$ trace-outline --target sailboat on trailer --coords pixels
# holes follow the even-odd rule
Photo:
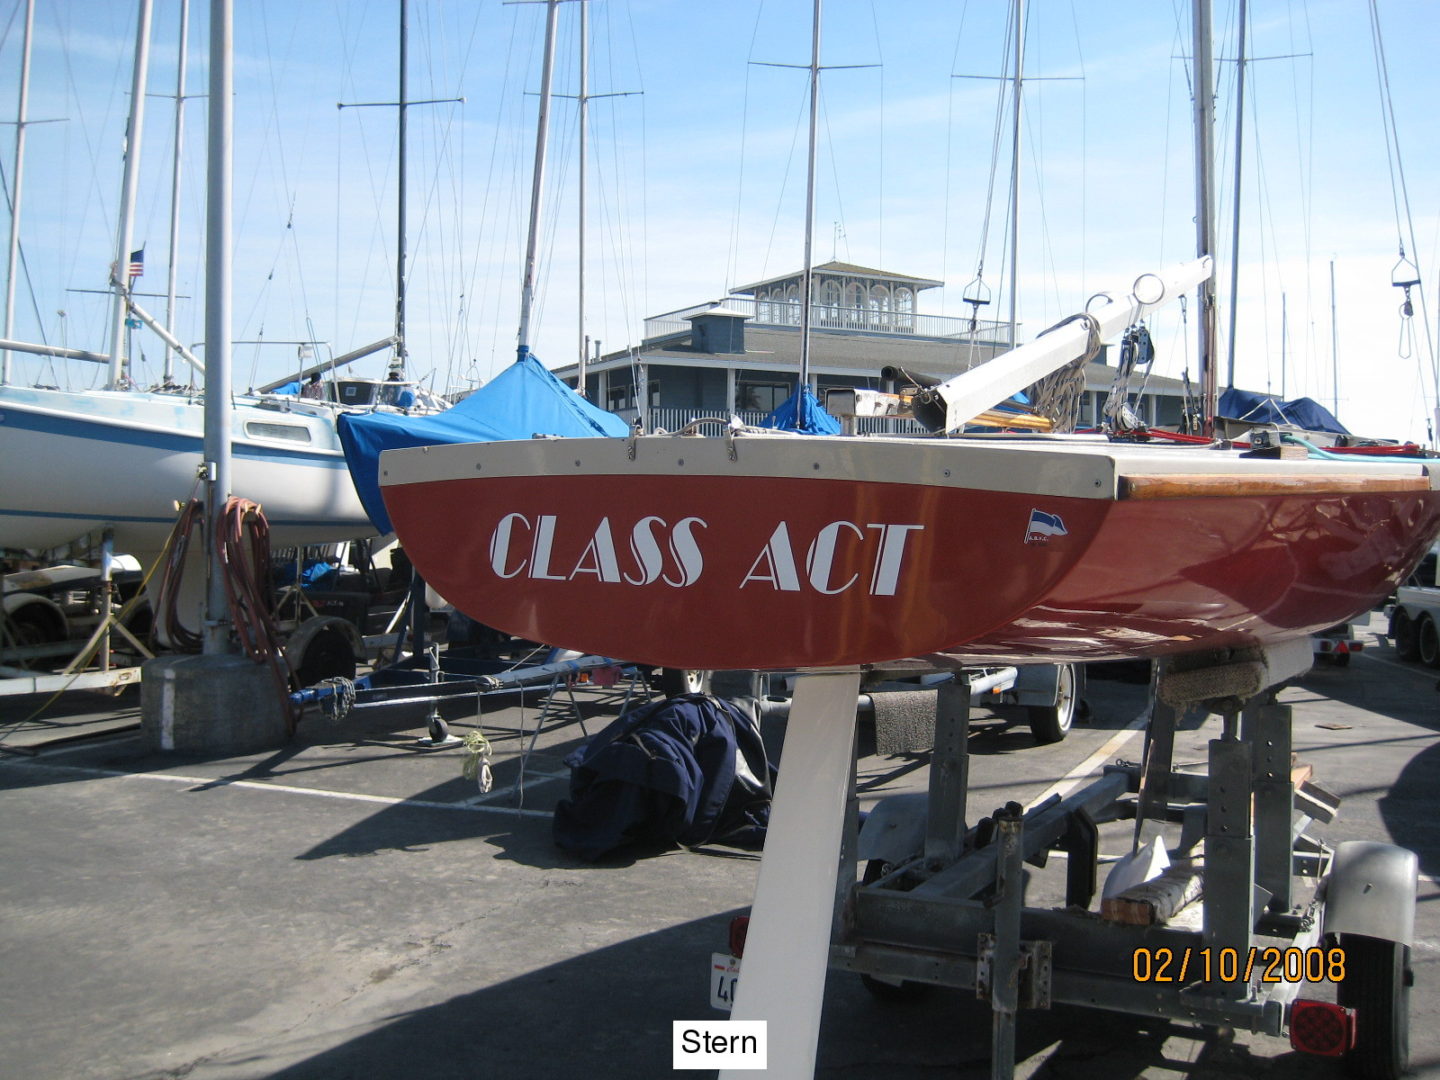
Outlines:
[[[381,455],[380,480],[388,513],[416,568],[459,609],[486,624],[526,638],[673,668],[821,668],[922,658],[953,664],[1090,661],[1284,645],[1367,611],[1406,577],[1440,531],[1440,480],[1426,463],[1300,459],[1226,447],[1138,445],[1097,436],[960,434],[967,421],[1117,335],[1152,307],[1199,287],[1203,357],[1214,338],[1209,116],[1197,106],[1198,259],[1163,275],[1144,274],[1097,309],[925,393],[933,436],[800,436],[735,428],[723,435],[508,441],[395,450]],[[1214,363],[1207,365],[1208,415],[1214,416]]]

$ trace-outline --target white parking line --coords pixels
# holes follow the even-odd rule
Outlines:
[[[442,810],[487,811],[530,817],[550,817],[552,812],[463,802],[444,802],[307,788],[259,781],[193,776],[169,773],[137,773],[69,765],[52,765],[32,761],[12,763],[29,767],[80,773],[97,777],[144,780],[211,787],[232,787],[338,800]]]
[[[1107,760],[1148,723],[1148,713],[1142,713],[1130,722],[1127,727],[1116,732],[1105,744],[1076,766],[1027,805],[1026,810],[1030,809],[1055,795],[1065,796],[1087,779],[1095,768]]]
[[[1365,661],[1382,665],[1406,672],[1412,675],[1428,679],[1432,679],[1436,677],[1433,669],[1412,664],[1401,663],[1376,656],[1366,651],[1361,651],[1358,656]]]

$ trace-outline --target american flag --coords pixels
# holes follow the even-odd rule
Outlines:
[[[132,281],[136,278],[143,275],[144,265],[144,248],[131,252],[128,270],[129,277]]]

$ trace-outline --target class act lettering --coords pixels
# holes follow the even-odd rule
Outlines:
[[[704,546],[710,526],[703,519],[688,515],[671,524],[654,514],[638,519],[618,541],[610,517],[604,517],[589,531],[563,527],[559,515],[510,513],[501,518],[490,535],[489,566],[498,578],[571,582],[584,579],[614,585],[647,586],[658,582],[676,589],[696,584],[705,572]],[[830,522],[810,535],[780,520],[749,562],[749,569],[736,583],[737,588],[756,587],[795,593],[807,589],[833,596],[858,588],[873,596],[895,596],[908,552],[910,535],[924,530],[919,524]],[[858,567],[845,576],[836,564]]]

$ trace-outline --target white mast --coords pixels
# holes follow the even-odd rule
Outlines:
[[[804,226],[804,258],[801,293],[801,351],[799,372],[797,381],[796,420],[798,426],[803,414],[804,391],[809,386],[810,346],[812,311],[812,264],[816,158],[818,117],[818,98],[820,65],[822,0],[814,0],[812,28],[812,56],[810,66],[810,88],[806,202]]]
[[[174,335],[178,263],[178,242],[180,219],[180,191],[182,167],[183,123],[188,50],[189,0],[181,0],[178,59],[175,98],[174,139],[172,171],[171,214],[169,236],[165,328],[170,334]],[[173,374],[175,349],[167,344],[163,368],[164,382],[168,384]]]
[[[578,217],[578,233],[577,336],[579,356],[577,371],[577,391],[582,396],[586,396],[586,370],[588,355],[588,338],[585,332],[585,268],[587,143],[588,95],[588,0],[580,0],[580,58],[578,108],[579,140]]]
[[[1336,313],[1335,262],[1333,257],[1329,264],[1330,278],[1331,324],[1332,352],[1332,387],[1333,391],[1332,410],[1337,419],[1339,415],[1338,408],[1339,388],[1338,377],[1338,328]]]
[[[148,75],[148,55],[152,5],[151,0],[140,0],[139,7],[130,110],[125,143],[124,164],[116,259],[112,268],[112,287],[114,291],[108,389],[123,389],[127,380],[124,348],[129,289],[129,269],[135,201],[138,185],[145,99]]]
[[[408,164],[407,159],[408,133],[407,119],[408,69],[408,12],[406,0],[401,0],[400,9],[398,87],[397,231],[395,322],[396,350],[392,370],[405,371],[407,352],[405,338],[406,297],[405,288],[407,229],[406,209]]]
[[[809,368],[811,323],[812,319],[813,237],[818,120],[818,96],[820,71],[825,70],[820,66],[822,0],[814,0],[812,20],[812,57],[809,65],[801,65],[755,62],[767,66],[806,69],[810,74],[809,121],[806,203],[804,223],[804,260],[801,289],[801,347],[800,368],[797,381],[797,424],[801,415],[799,407],[802,397],[800,393],[809,383]],[[837,65],[849,68],[869,67],[875,65]]]
[[[1210,0],[1195,0],[1193,7],[1194,113],[1196,187],[1196,255],[1202,259],[1210,257],[1214,249],[1213,196],[1213,72]],[[1198,318],[1197,323],[1198,351],[1202,392],[1202,432],[1207,435],[1213,434],[1218,398],[1214,345],[1216,334],[1215,288],[1212,275],[1200,281],[1197,291]]]
[[[13,178],[12,183],[11,216],[4,316],[4,339],[11,339],[14,335],[14,304],[18,263],[25,132],[27,121],[29,77],[34,10],[34,0],[27,0],[24,26]],[[8,350],[0,356],[0,386],[10,383],[11,357]]]
[[[539,220],[541,211],[554,53],[559,0],[547,0],[547,16],[531,200],[525,260],[522,283],[521,307],[518,337],[517,359],[522,359],[529,354],[530,328],[534,299]]]
[[[1288,365],[1288,295],[1282,291],[1282,317],[1281,340],[1281,397],[1282,401],[1286,399],[1286,385]]]
[[[1242,162],[1244,125],[1243,120],[1246,56],[1247,0],[1239,0],[1238,15],[1238,42],[1235,138],[1232,198],[1234,202],[1230,256],[1231,268],[1228,341],[1227,388],[1233,389],[1235,385],[1236,339],[1239,260],[1238,256],[1240,235]]]
[[[208,103],[205,320],[206,358],[203,449],[206,466],[206,535],[209,557],[203,647],[206,656],[231,652],[229,609],[225,583],[226,573],[217,534],[223,508],[231,493],[231,373],[232,247],[233,0],[211,0],[209,99]]]
[[[396,348],[389,367],[392,373],[404,372],[408,351],[405,343],[406,307],[408,137],[407,111],[410,106],[449,103],[464,103],[465,98],[433,99],[413,101],[408,98],[408,3],[401,0],[399,10],[398,100],[394,102],[337,103],[337,109],[380,107],[396,107],[398,111],[397,136],[397,175],[395,309],[393,334],[386,340]],[[339,365],[337,360],[322,366],[333,371]]]
[[[1024,49],[1024,0],[1014,0],[1014,51],[1015,71],[1013,85],[1012,169],[1010,200],[1010,291],[1009,304],[1010,348],[1016,346],[1017,330],[1019,211],[1018,206],[1020,179],[1021,134]]]

